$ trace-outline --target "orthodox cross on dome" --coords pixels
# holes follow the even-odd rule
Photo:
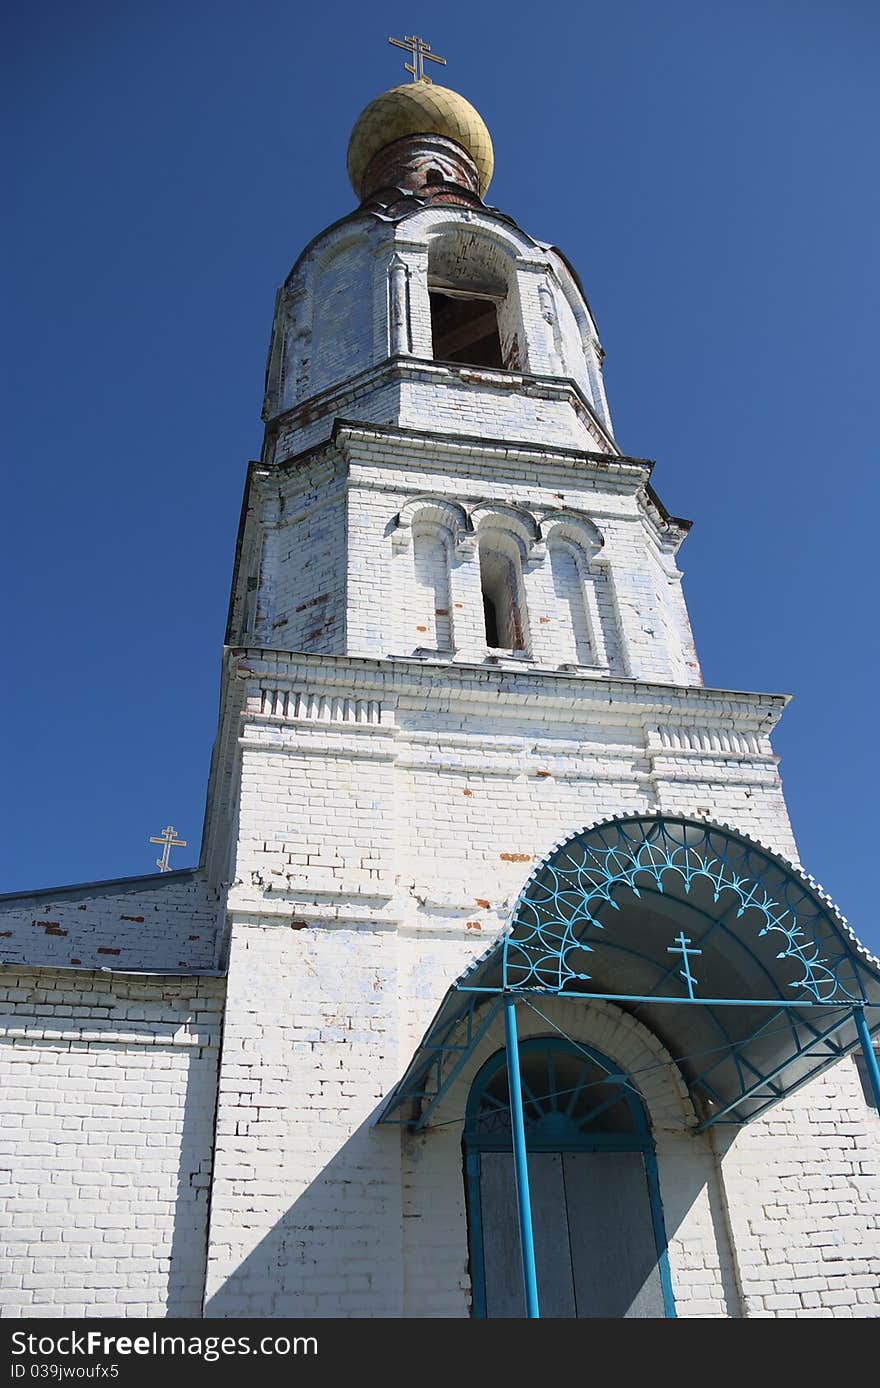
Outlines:
[[[163,844],[162,858],[155,860],[160,872],[170,872],[169,858],[172,847],[187,846],[186,841],[176,838],[176,831],[173,826],[167,826],[162,832],[161,836],[150,838],[150,842],[156,844]]]
[[[685,937],[682,929],[676,940],[675,945],[667,948],[667,952],[681,955],[683,960],[684,968],[679,971],[687,986],[690,1000],[694,1000],[694,986],[698,981],[691,973],[688,957],[702,954],[702,950],[695,948],[688,948],[691,943],[690,939]]]
[[[411,74],[414,82],[422,81],[427,84],[431,84],[431,79],[425,74],[424,65],[426,59],[446,66],[446,59],[432,53],[430,46],[420,36],[406,36],[403,41],[393,38],[389,38],[389,43],[411,53],[413,60],[412,64],[405,63],[405,70]]]

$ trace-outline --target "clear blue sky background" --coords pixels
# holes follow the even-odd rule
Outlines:
[[[606,379],[621,447],[656,459],[655,483],[668,508],[697,522],[682,554],[687,594],[708,685],[796,693],[775,740],[802,858],[874,949],[879,949],[876,828],[878,297],[877,61],[880,13],[874,0],[766,0],[762,3],[466,4],[304,5],[278,0],[19,4],[6,8],[6,280],[8,378],[4,545],[5,666],[0,891],[146,872],[154,865],[149,836],[172,821],[189,843],[175,864],[196,863],[217,705],[219,662],[245,462],[259,453],[263,370],[275,290],[306,241],[354,205],[343,163],[349,130],[365,102],[406,77],[387,35],[420,32],[450,61],[444,79],[478,105],[496,140],[497,175],[489,197],[534,235],[561,245],[582,275],[607,347]]]

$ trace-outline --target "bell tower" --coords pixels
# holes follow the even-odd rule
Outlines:
[[[358,206],[308,243],[277,295],[265,387],[265,447],[248,474],[235,569],[206,835],[209,872],[228,886],[229,971],[211,1204],[206,1315],[467,1316],[472,1302],[459,1141],[450,1127],[425,1142],[373,1122],[452,980],[500,934],[533,864],[570,831],[622,813],[672,812],[726,821],[790,858],[796,853],[769,736],[787,701],[783,697],[703,687],[676,558],[691,523],[669,514],[652,486],[652,463],[619,450],[605,393],[599,332],[578,275],[563,254],[486,201],[495,162],[490,133],[472,105],[456,92],[420,79],[384,93],[366,107],[351,134],[347,165]],[[697,1218],[679,1237],[696,1248],[704,1234]],[[711,1168],[706,1145],[693,1158]]]

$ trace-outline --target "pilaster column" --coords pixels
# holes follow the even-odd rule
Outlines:
[[[396,252],[389,263],[388,274],[388,296],[389,352],[391,356],[408,355],[412,353],[412,338],[409,297],[409,268],[401,256]]]

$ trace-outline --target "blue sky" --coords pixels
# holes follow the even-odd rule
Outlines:
[[[386,37],[419,31],[450,61],[443,78],[477,105],[496,140],[496,176],[488,199],[567,253],[583,278],[607,348],[606,381],[621,447],[658,460],[653,481],[668,508],[696,522],[682,553],[687,595],[708,685],[795,693],[775,740],[801,857],[876,951],[880,946],[875,887],[876,603],[878,220],[876,59],[880,12],[869,0],[705,4],[627,0],[612,5],[422,4],[303,6],[271,0],[125,3],[10,5],[1,103],[7,108],[6,386],[4,781],[0,891],[147,872],[156,854],[147,839],[171,821],[188,842],[176,865],[196,862],[218,695],[219,663],[245,463],[259,453],[262,380],[274,293],[304,243],[354,205],[345,174],[346,138],[362,106],[406,75]]]

